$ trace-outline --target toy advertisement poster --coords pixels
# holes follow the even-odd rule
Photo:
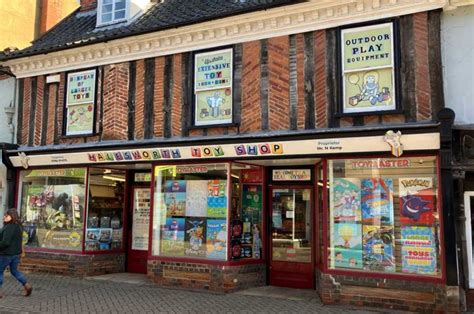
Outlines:
[[[191,180],[186,182],[186,190],[189,191],[186,195],[186,216],[203,217],[207,217],[208,193],[208,180]]]
[[[437,260],[435,242],[435,235],[433,227],[417,226],[404,226],[401,231],[402,245],[402,271],[406,273],[427,274],[436,274],[437,270]]]
[[[166,218],[166,222],[162,229],[161,252],[165,255],[180,256],[184,255],[185,226],[185,218]]]
[[[361,221],[361,203],[360,180],[355,178],[335,178],[334,180],[332,200],[332,214],[334,218],[334,222],[347,221]]]
[[[331,259],[335,268],[362,268],[362,238],[361,225],[354,223],[335,223],[334,226],[333,247]]]
[[[361,180],[361,197],[362,219],[363,223],[378,224],[393,224],[393,180],[388,178],[371,178]]]
[[[206,257],[206,218],[198,217],[188,217],[185,221],[185,256],[202,257]]]
[[[263,171],[260,169],[242,169],[240,178],[242,183],[262,183],[263,181]]]
[[[227,242],[227,225],[226,220],[222,219],[207,219],[207,235],[206,240],[207,258],[214,259],[225,260],[227,251],[226,252]]]
[[[242,218],[247,220],[255,224],[260,223],[261,218],[262,202],[262,187],[259,185],[248,185],[244,184],[242,188]]]
[[[207,213],[207,217],[218,218],[225,218],[227,215],[227,180],[209,180],[208,183]]]
[[[150,201],[151,193],[149,188],[135,188],[134,191],[133,214],[132,229],[132,250],[148,250],[149,227],[150,213]]]
[[[343,109],[344,113],[363,112],[385,110],[392,110],[396,108],[395,97],[394,71],[393,36],[393,23],[385,23],[376,25],[344,29],[341,32],[341,43],[343,82]]]
[[[434,223],[434,218],[433,214],[434,206],[434,197],[435,193],[433,187],[433,178],[429,177],[424,177],[420,178],[399,178],[399,195],[401,215],[400,218],[401,223],[432,224]]]
[[[87,134],[92,133],[93,128],[94,116],[94,106],[93,102],[88,104],[72,105],[67,108],[67,126],[66,131],[68,135],[81,134]]]
[[[186,200],[186,180],[169,180],[165,182],[165,202],[167,209],[167,216],[185,216]]]
[[[394,230],[392,226],[379,226],[363,225],[363,257],[364,269],[385,272],[395,272],[394,243]]]

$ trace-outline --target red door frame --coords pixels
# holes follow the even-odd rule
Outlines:
[[[267,236],[268,238],[269,255],[268,262],[268,273],[269,277],[268,281],[270,285],[280,286],[292,288],[310,289],[314,289],[315,285],[314,267],[315,261],[314,257],[315,249],[315,229],[314,222],[315,218],[314,193],[314,185],[305,185],[297,184],[293,185],[289,184],[283,185],[270,185],[268,196],[269,200],[268,215],[270,231]],[[273,253],[272,229],[273,203],[273,190],[276,189],[310,189],[310,199],[311,213],[309,221],[311,225],[311,262],[309,263],[288,262],[280,261],[273,261],[272,257]]]
[[[127,228],[127,253],[126,266],[127,272],[136,273],[147,273],[148,250],[132,250],[133,233],[133,214],[135,198],[135,189],[148,189],[150,192],[150,216],[151,214],[151,186],[135,185],[129,189],[130,193],[130,202],[128,212],[129,222]],[[150,235],[149,231],[148,233],[149,237]],[[149,228],[146,229],[149,230]]]

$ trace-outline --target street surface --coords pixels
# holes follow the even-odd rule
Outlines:
[[[265,287],[232,294],[220,294],[190,291],[161,288],[148,282],[145,277],[131,278],[123,280],[112,277],[80,279],[59,276],[28,274],[27,277],[34,287],[32,296],[27,298],[22,295],[23,290],[13,277],[6,273],[3,290],[4,298],[0,300],[0,313],[348,313],[375,313],[377,312],[336,306],[323,306],[317,297],[315,291],[294,290],[287,293],[288,289]]]

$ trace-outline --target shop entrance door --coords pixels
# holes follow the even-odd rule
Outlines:
[[[314,265],[312,249],[313,243],[313,207],[312,202],[313,188],[308,186],[304,187],[290,186],[274,186],[270,188],[271,227],[270,240],[270,252],[269,281],[270,285],[298,288],[314,289]]]
[[[129,217],[130,220],[128,224],[128,238],[127,271],[135,273],[147,273],[147,267],[148,247],[149,233],[150,207],[151,189],[148,187],[136,187],[132,189],[132,206],[130,206],[131,210]]]

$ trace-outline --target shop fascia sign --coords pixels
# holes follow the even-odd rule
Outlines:
[[[175,160],[197,160],[226,158],[249,159],[289,156],[309,155],[313,156],[345,153],[390,152],[397,157],[401,156],[403,151],[422,150],[436,150],[440,148],[440,138],[439,133],[428,133],[403,135],[399,132],[388,131],[384,136],[373,136],[338,138],[296,140],[288,141],[275,141],[252,143],[246,143],[215,145],[167,147],[144,149],[115,150],[36,155],[31,155],[21,152],[17,156],[9,157],[15,167],[22,167],[26,169],[31,166],[42,166],[80,164],[89,164],[135,162],[151,162]]]

